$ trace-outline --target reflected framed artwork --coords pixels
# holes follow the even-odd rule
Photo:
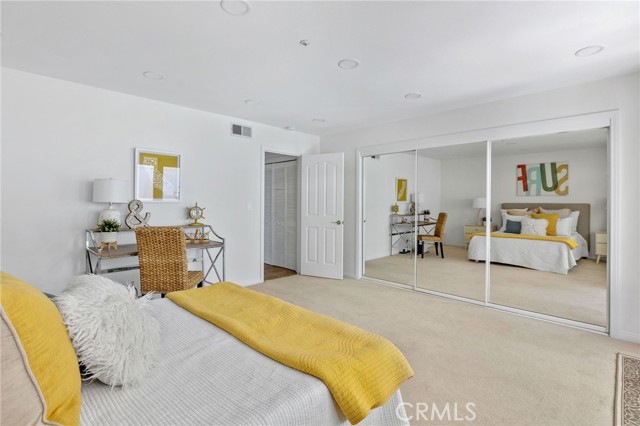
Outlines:
[[[181,185],[181,155],[178,153],[138,148],[135,148],[135,181],[134,195],[135,199],[145,202],[179,202],[181,198],[180,183]]]
[[[407,187],[408,183],[407,179],[397,178],[396,179],[396,186],[395,184],[396,192],[396,201],[401,202],[406,202],[407,200]]]
[[[516,165],[516,192],[517,196],[565,196],[569,194],[569,166],[568,162],[542,162],[533,164],[520,164]]]

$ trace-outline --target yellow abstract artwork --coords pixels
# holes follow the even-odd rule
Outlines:
[[[167,152],[140,149],[136,149],[136,175],[135,198],[142,201],[180,201],[180,154]]]
[[[406,202],[407,200],[407,187],[408,183],[407,179],[396,178],[396,201],[402,202]]]

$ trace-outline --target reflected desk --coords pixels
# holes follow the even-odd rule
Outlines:
[[[429,235],[433,233],[434,227],[437,222],[425,214],[390,214],[390,255],[393,255],[393,248],[403,242],[410,251],[415,250],[415,243],[417,239],[417,235]],[[418,221],[413,220],[417,215]]]
[[[86,254],[86,273],[98,275],[139,269],[137,262],[138,250],[136,242],[120,244],[114,249],[110,250],[106,247],[102,248],[96,237],[101,233],[96,230],[89,229],[85,231]],[[201,240],[187,240],[187,261],[191,263],[200,262],[205,283],[213,284],[215,283],[206,279],[212,271],[216,274],[218,281],[225,281],[225,240],[216,233],[210,225],[195,226],[179,225],[186,230],[197,230],[210,234],[209,239]],[[127,265],[103,268],[103,261],[111,261],[118,259],[130,259]],[[132,234],[135,241],[135,229],[119,231],[118,236]],[[204,254],[206,253],[210,263],[207,269]],[[197,251],[198,255],[190,256],[190,252]],[[132,240],[130,236],[124,239]]]

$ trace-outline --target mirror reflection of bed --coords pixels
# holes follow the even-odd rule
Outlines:
[[[534,215],[539,221],[546,214],[558,215],[555,239],[567,238],[578,243],[575,248],[562,241],[529,240],[527,235],[514,235],[518,238],[491,238],[491,279],[490,302],[497,304],[601,326],[607,326],[607,261],[596,261],[598,253],[606,253],[607,205],[607,151],[608,129],[594,129],[493,142],[492,176],[510,176],[509,180],[492,179],[492,216],[504,234],[507,219],[517,229],[518,217],[505,216],[507,210],[527,209],[527,218],[532,210],[541,208],[542,217]],[[469,259],[480,257],[484,251],[481,237],[469,245]],[[514,190],[514,176],[529,175],[529,193],[515,194],[523,188],[521,180]],[[546,164],[546,181],[542,183],[542,175],[538,176],[540,164]],[[544,192],[544,187],[552,188],[556,180],[557,190]],[[566,170],[560,169],[562,162],[567,164]],[[566,229],[567,223],[571,223],[571,229]],[[527,167],[535,169],[523,172]],[[542,239],[553,239],[543,235]]]
[[[432,291],[485,302],[485,257],[479,255],[485,247],[483,238],[470,237],[483,229],[482,218],[489,219],[492,231],[500,231],[505,223],[501,210],[516,208],[558,210],[569,209],[578,219],[566,238],[576,240],[577,247],[571,249],[566,242],[533,242],[518,238],[505,242],[497,237],[492,239],[492,247],[497,250],[490,269],[489,303],[606,327],[608,322],[607,303],[607,202],[608,180],[607,159],[608,129],[602,128],[491,142],[491,205],[483,209],[477,209],[486,198],[486,142],[436,147],[365,158],[363,204],[364,215],[363,250],[364,276],[405,285],[420,291]],[[390,220],[403,220],[402,214],[409,211],[413,194],[419,202],[418,210],[428,209],[433,220],[442,212],[448,213],[444,239],[444,258],[435,254],[434,247],[427,245],[424,257],[413,253],[412,234],[403,241],[390,228]],[[537,193],[537,187],[529,194],[517,194],[517,165],[568,164],[563,189],[568,189],[567,194],[551,196]],[[407,202],[397,202],[401,214],[392,219],[391,206],[396,203],[393,185],[397,177],[408,178]],[[565,177],[565,168],[555,170],[557,179]],[[554,178],[548,168],[548,187]],[[538,245],[538,249],[527,249],[528,245]]]

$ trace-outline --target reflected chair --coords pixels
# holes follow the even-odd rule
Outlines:
[[[186,238],[183,230],[178,227],[144,227],[136,229],[136,237],[140,269],[140,285],[142,294],[154,291],[162,295],[174,291],[186,290],[201,285],[203,278],[203,271],[188,271],[188,266],[186,248]]]
[[[440,212],[435,226],[434,235],[419,235],[417,241],[434,243],[436,252],[437,256],[439,251],[442,258],[444,258],[443,241],[445,227],[448,215],[446,212]],[[422,258],[424,258],[424,247],[422,253]]]

